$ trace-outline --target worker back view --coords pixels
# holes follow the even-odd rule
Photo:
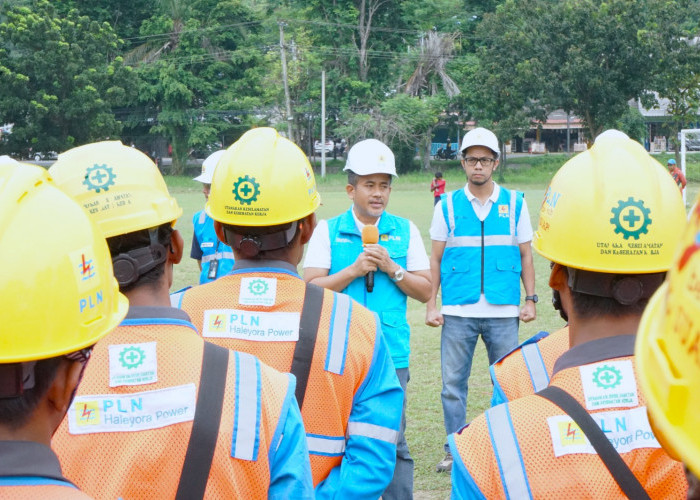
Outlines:
[[[680,193],[661,165],[648,155],[642,146],[618,131],[609,131],[599,136],[591,149],[572,158],[555,175],[546,191],[533,244],[538,253],[553,262],[549,284],[558,293],[563,311],[568,317],[570,348],[556,360],[548,386],[537,393],[491,408],[448,439],[455,458],[452,474],[452,498],[684,498],[688,487],[680,464],[670,458],[657,441],[647,419],[646,399],[638,389],[634,355],[635,335],[643,310],[652,294],[662,283],[683,227],[684,209]]]
[[[130,300],[129,313],[117,329],[95,346],[93,359],[69,412],[53,440],[65,471],[86,491],[98,498],[257,498],[276,497],[310,498],[313,494],[303,426],[294,396],[294,379],[269,368],[249,354],[231,352],[203,341],[184,312],[169,307],[169,290],[173,277],[173,266],[181,260],[184,242],[173,224],[183,211],[169,192],[155,164],[143,153],[113,141],[81,146],[62,154],[50,170],[60,187],[82,204],[92,215],[107,238],[115,274],[120,287]]]
[[[41,498],[65,500],[90,498],[64,476],[56,456],[50,448],[51,437],[65,415],[95,343],[117,326],[126,313],[128,305],[126,298],[120,294],[112,273],[109,251],[101,233],[80,206],[57,188],[43,168],[18,163],[4,155],[0,160],[0,253],[3,264],[0,277],[0,414],[0,498],[22,499]]]
[[[689,484],[688,499],[700,499],[700,416],[697,411],[700,406],[700,331],[697,323],[700,318],[700,293],[698,289],[698,277],[700,273],[700,209],[696,202],[665,283],[659,289],[650,301],[641,320],[635,349],[640,387],[646,398],[650,422],[662,446],[674,458],[684,463]]]
[[[491,406],[514,400],[534,393],[545,388],[549,383],[555,363],[559,356],[569,349],[569,330],[567,326],[552,333],[544,332],[539,332],[502,357],[489,367],[493,388]]]
[[[220,345],[253,354],[280,371],[291,372],[299,379],[296,392],[306,431],[317,498],[379,498],[393,476],[403,395],[377,319],[372,313],[345,295],[304,283],[297,273],[297,266],[315,225],[314,211],[321,204],[313,173],[305,155],[298,147],[271,128],[258,128],[247,132],[226,151],[217,164],[206,211],[213,218],[219,239],[233,248],[236,262],[231,273],[214,281],[176,294],[172,299],[190,316],[205,338]]]

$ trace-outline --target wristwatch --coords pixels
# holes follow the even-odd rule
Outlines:
[[[399,282],[404,279],[406,271],[400,265],[399,268],[395,271],[393,277],[390,279],[395,282]]]
[[[531,300],[532,301],[535,303],[539,302],[538,301],[538,295],[536,294],[534,295],[525,297],[525,301]]]

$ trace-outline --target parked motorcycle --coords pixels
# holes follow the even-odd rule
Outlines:
[[[458,153],[454,150],[441,147],[437,150],[436,155],[435,154],[436,159],[445,160],[452,160],[456,159]]]

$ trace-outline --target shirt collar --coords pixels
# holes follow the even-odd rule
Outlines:
[[[560,356],[555,363],[552,376],[558,372],[566,369],[610,359],[634,355],[634,347],[636,335],[631,334],[608,337],[591,341],[573,347]]]
[[[191,322],[191,320],[187,313],[183,310],[171,307],[159,306],[137,306],[131,305],[125,319],[148,319],[161,318],[182,320],[184,321]]]
[[[354,204],[353,204],[350,211],[355,222],[357,228],[360,233],[362,232],[362,228],[367,225],[360,221],[354,211]],[[384,212],[382,212],[381,216],[378,218],[374,225],[378,227],[381,220],[384,214]]]
[[[234,264],[233,271],[261,268],[278,268],[286,270],[298,275],[297,267],[286,261],[280,260],[264,260],[242,259],[237,259]]]
[[[62,474],[59,461],[54,452],[48,447],[40,443],[29,441],[0,441],[0,457],[4,457],[0,462],[0,477],[34,476],[57,479],[63,481],[68,481]]]
[[[500,194],[500,187],[494,180],[493,183],[494,187],[492,193],[487,200],[488,203],[489,199],[491,202],[496,203]],[[469,201],[471,202],[477,197],[473,194],[472,194],[468,187],[468,183],[464,186],[464,191]]]

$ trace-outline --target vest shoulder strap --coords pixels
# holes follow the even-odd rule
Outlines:
[[[205,492],[215,448],[218,438],[224,395],[226,377],[228,368],[229,350],[215,345],[205,341],[202,362],[202,370],[195,410],[195,416],[176,495],[177,500],[203,499]]]
[[[577,400],[564,390],[555,386],[550,386],[536,394],[552,402],[568,414],[576,423],[584,433],[609,471],[616,482],[627,497],[631,499],[650,499],[649,495],[600,428],[589,414]]]
[[[316,285],[307,283],[302,311],[300,321],[299,338],[296,343],[290,372],[295,376],[297,380],[295,394],[300,409],[302,407],[307,385],[319,327],[323,299],[324,289]]]

